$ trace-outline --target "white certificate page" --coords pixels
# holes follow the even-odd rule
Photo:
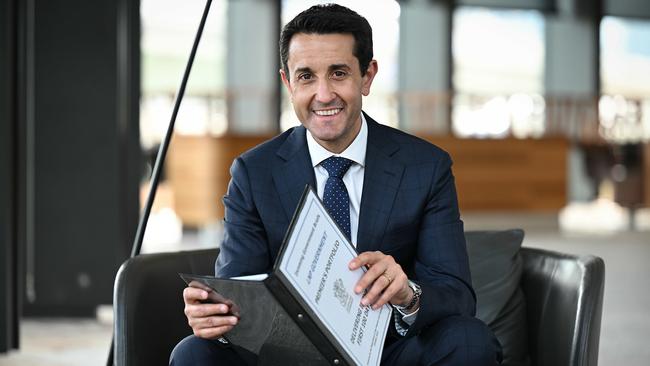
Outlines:
[[[349,262],[357,255],[351,244],[344,236],[330,217],[314,192],[310,189],[301,210],[296,217],[295,225],[288,239],[286,248],[278,269],[285,275],[314,312],[338,341],[350,357],[359,365],[379,365],[387,328],[392,317],[392,307],[386,305],[377,310],[361,305],[362,294],[355,294],[353,288],[365,272],[363,268],[351,272],[348,267]]]

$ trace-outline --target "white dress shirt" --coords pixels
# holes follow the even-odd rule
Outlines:
[[[316,181],[316,188],[319,198],[323,198],[325,183],[329,176],[328,172],[320,163],[328,158],[333,156],[342,157],[354,161],[342,179],[348,192],[350,204],[350,231],[352,244],[356,247],[359,220],[360,208],[364,178],[366,151],[368,135],[368,128],[365,116],[361,113],[361,129],[353,141],[344,151],[339,154],[335,154],[329,151],[316,142],[316,141],[308,129],[306,133],[306,138]],[[413,324],[418,310],[410,314],[406,315],[398,311],[394,312],[397,323],[397,329],[400,334],[404,335],[409,325]],[[401,319],[396,315],[400,313]],[[399,324],[401,321],[407,324]]]
[[[342,178],[348,192],[350,204],[350,232],[352,244],[356,247],[357,240],[360,206],[364,176],[368,129],[366,124],[365,117],[361,114],[362,123],[361,128],[355,139],[344,151],[339,154],[334,154],[317,143],[309,131],[306,134],[307,142],[310,155],[315,174],[317,194],[321,199],[323,198],[325,183],[329,176],[327,170],[320,163],[332,156],[343,157],[354,162]]]

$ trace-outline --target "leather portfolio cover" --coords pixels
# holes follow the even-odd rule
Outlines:
[[[275,365],[358,365],[379,366],[381,355],[388,325],[392,318],[392,308],[388,305],[376,310],[361,304],[362,294],[353,293],[353,288],[365,272],[366,268],[350,271],[347,264],[357,255],[356,250],[329,215],[316,194],[311,187],[307,186],[295,212],[272,271],[266,274],[228,279],[184,274],[180,276],[191,286],[203,288],[209,292],[208,301],[230,305],[230,313],[240,318],[238,324],[226,334],[226,339],[258,355],[260,364]]]
[[[301,323],[307,330],[319,332],[317,328],[308,317],[297,304],[291,304],[291,299],[283,296],[284,307],[276,298],[267,287],[273,281],[270,277],[262,281],[222,279],[209,276],[204,276],[180,274],[187,284],[196,281],[211,288],[235,305],[239,323],[223,338],[258,355],[260,365],[280,365],[284,364],[305,365],[323,365],[334,364],[335,355],[329,363],[314,344],[310,338],[318,339],[324,337],[322,334],[314,334],[309,338],[297,323]],[[336,354],[335,350],[331,349],[328,354]],[[344,364],[343,359],[339,357],[339,364]],[[292,309],[291,316],[286,309]],[[328,343],[325,348],[333,348]],[[320,344],[328,341],[321,339]]]

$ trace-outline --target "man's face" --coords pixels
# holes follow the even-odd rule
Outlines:
[[[377,71],[377,62],[372,60],[366,73],[362,76],[358,60],[353,54],[354,38],[351,34],[312,34],[296,33],[289,42],[288,63],[289,76],[281,69],[282,81],[290,94],[295,113],[301,122],[311,133],[317,142],[331,152],[339,153],[349,146],[360,130],[361,120],[362,95],[368,95],[374,77]]]

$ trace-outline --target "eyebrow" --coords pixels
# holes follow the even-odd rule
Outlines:
[[[328,69],[331,71],[331,70],[342,69],[350,69],[350,66],[346,64],[342,63],[344,64],[334,64],[330,65]]]
[[[344,63],[340,63],[342,64],[333,64],[328,67],[328,71],[330,71],[340,69],[350,69],[350,66]],[[310,73],[314,73],[312,69],[309,67],[299,67],[301,68],[297,68],[294,72],[294,75],[298,75],[301,73],[305,72]]]
[[[300,68],[299,68],[294,71],[294,75],[297,75],[304,72],[311,73],[313,74],[313,70],[311,68],[307,67],[302,67]]]

